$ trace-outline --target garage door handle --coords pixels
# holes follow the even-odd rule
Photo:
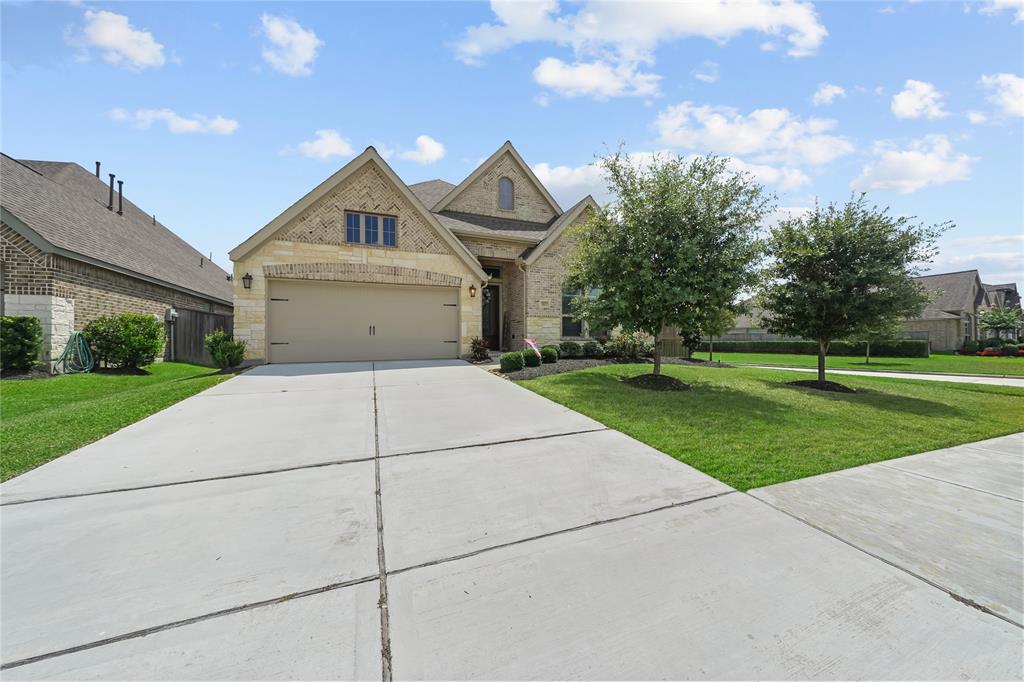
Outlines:
[[[375,325],[370,325],[369,328],[369,335],[371,336],[375,336]]]

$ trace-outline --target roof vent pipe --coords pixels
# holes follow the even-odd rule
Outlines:
[[[117,181],[118,187],[118,215],[123,215],[123,181]]]
[[[114,183],[115,178],[115,174],[110,173],[109,176],[109,189],[108,210],[113,210]]]
[[[95,169],[96,167],[95,174],[98,179],[100,176],[100,168],[101,164],[100,161],[96,161],[95,164]]]

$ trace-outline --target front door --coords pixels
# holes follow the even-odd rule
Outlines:
[[[490,350],[500,350],[500,289],[498,285],[487,285],[482,292],[482,337]]]

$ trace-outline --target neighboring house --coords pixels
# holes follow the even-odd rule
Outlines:
[[[575,249],[569,227],[584,221],[597,204],[588,196],[564,211],[508,141],[457,186],[439,179],[406,185],[371,146],[230,253],[234,266],[235,337],[246,341],[249,360],[276,362],[451,358],[467,355],[471,338],[482,337],[491,349],[522,349],[525,337],[544,344],[587,337],[588,328],[571,317],[563,285],[566,257]]]
[[[0,182],[0,296],[3,315],[32,315],[42,320],[44,331],[43,363],[51,364],[63,350],[72,330],[79,330],[96,317],[123,312],[150,313],[163,319],[168,307],[231,314],[231,287],[227,273],[113,189],[113,175],[109,185],[100,180],[98,162],[95,175],[75,163],[20,160],[2,154],[2,178]]]
[[[982,284],[989,296],[990,302],[993,307],[1004,308],[1021,308],[1021,299],[1015,283],[1008,283],[1006,284]]]

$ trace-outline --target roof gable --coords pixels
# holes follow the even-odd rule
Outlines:
[[[924,287],[936,297],[927,307],[937,310],[946,311],[973,311],[979,303],[985,300],[985,291],[981,283],[979,274],[976,269],[958,272],[929,275],[915,278],[915,281]]]
[[[109,186],[80,165],[68,162],[17,160],[3,154],[2,158],[3,220],[42,250],[93,264],[206,298],[230,303],[232,295],[226,272],[125,197],[123,201],[123,216],[107,208]]]
[[[412,206],[415,211],[435,230],[451,251],[465,263],[469,269],[483,281],[488,279],[478,262],[460,241],[424,206],[422,202],[397,175],[375,149],[371,146],[358,156],[301,198],[245,241],[233,249],[229,255],[233,261],[240,260],[283,230],[321,199],[368,164],[373,164]]]
[[[512,145],[510,141],[506,141],[501,147],[482,163],[468,176],[430,209],[435,212],[440,212],[450,207],[455,200],[482,179],[489,170],[507,156],[550,208],[555,216],[562,215],[562,210],[554,198],[543,185]],[[456,210],[454,207],[448,210]]]
[[[587,195],[559,217],[550,227],[545,238],[524,257],[526,265],[533,264],[559,239],[566,229],[588,209],[593,210],[599,210],[599,206],[591,195]]]

